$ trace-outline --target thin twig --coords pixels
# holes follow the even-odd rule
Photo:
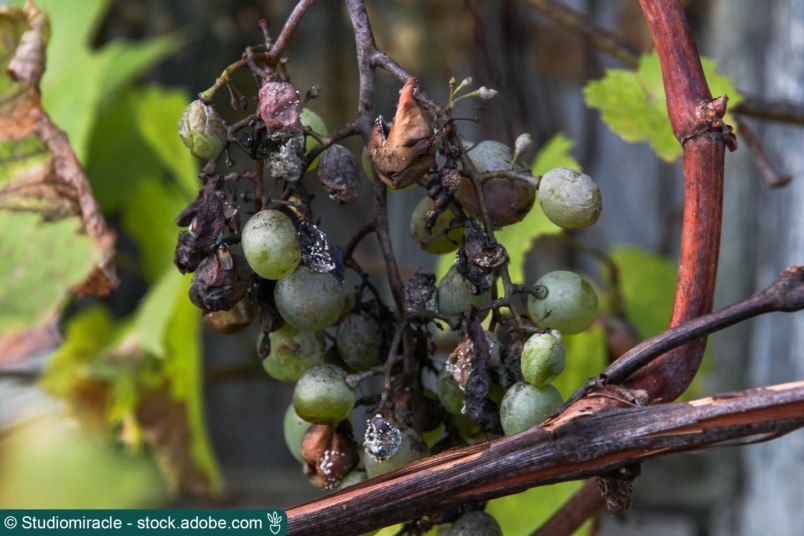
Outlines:
[[[735,118],[738,133],[747,144],[751,152],[757,167],[766,184],[772,188],[781,187],[789,184],[792,179],[791,175],[784,175],[779,173],[768,158],[760,142],[747,122],[739,118]]]
[[[300,0],[289,16],[283,27],[279,36],[273,43],[268,53],[268,57],[266,63],[271,66],[275,66],[280,61],[281,57],[295,30],[304,15],[315,0]]]
[[[553,0],[525,0],[531,5],[549,18],[555,23],[587,40],[596,48],[608,53],[633,69],[638,67],[641,51],[629,45],[617,35],[593,24],[586,16],[579,12]]]

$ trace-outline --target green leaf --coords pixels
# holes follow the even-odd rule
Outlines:
[[[83,281],[96,263],[95,246],[87,236],[80,233],[82,226],[81,218],[75,217],[49,222],[43,221],[37,214],[0,210],[0,302],[0,332],[13,332],[44,321],[62,306],[69,295],[69,291]]]
[[[143,271],[150,281],[154,281],[167,269],[175,270],[173,263],[173,255],[179,230],[173,219],[187,206],[188,201],[174,185],[155,180],[141,180],[133,191],[123,209],[122,219],[125,230],[136,239],[142,254]]]
[[[198,176],[198,162],[183,144],[178,134],[178,120],[191,100],[186,90],[174,90],[151,86],[137,91],[132,101],[135,106],[134,120],[144,141],[158,158],[164,168],[170,171],[185,197],[190,200],[195,197],[200,187]]]
[[[500,525],[504,534],[529,534],[544,523],[557,510],[582,486],[582,482],[568,482],[547,486],[533,488],[524,492],[489,501],[485,511],[494,516]],[[586,530],[582,527],[575,534],[586,534]]]
[[[589,82],[584,90],[587,105],[599,109],[611,129],[625,140],[631,142],[648,142],[656,153],[667,162],[671,162],[682,154],[682,148],[672,132],[666,106],[666,95],[662,80],[661,68],[656,51],[642,56],[637,71],[610,69],[601,80]],[[730,79],[717,73],[715,60],[702,58],[702,65],[713,96],[728,95],[732,107],[742,101],[742,96],[736,91]]]
[[[170,378],[172,395],[177,399],[185,403],[190,434],[189,443],[189,450],[195,465],[206,477],[213,492],[220,491],[222,479],[207,429],[204,411],[204,386],[201,338],[201,316],[196,307],[187,299],[190,277],[183,277],[183,285],[179,286],[174,312],[167,327],[165,343],[169,357],[164,361],[165,375]]]
[[[561,393],[565,400],[588,380],[601,372],[608,364],[607,345],[604,329],[596,324],[589,329],[581,333],[573,335],[561,335],[564,343],[566,352],[566,369],[552,382]]]
[[[582,167],[572,155],[570,151],[574,148],[574,141],[566,137],[563,133],[559,132],[550,139],[545,144],[538,152],[531,167],[531,171],[533,175],[542,175],[552,169],[563,167],[574,169],[582,171]]]
[[[147,278],[152,281],[159,277],[168,266],[172,266],[172,258],[178,232],[174,219],[196,195],[199,187],[196,163],[180,141],[173,116],[183,110],[184,92],[162,90],[154,87],[143,90],[130,90],[117,101],[98,122],[93,136],[87,173],[91,180],[96,197],[106,212],[121,211],[124,230],[136,239],[142,255],[143,270]],[[170,171],[175,181],[166,180],[166,171]]]
[[[76,315],[67,325],[61,346],[51,355],[46,363],[43,374],[39,382],[50,394],[62,398],[67,398],[72,395],[75,388],[85,376],[84,371],[87,365],[94,361],[107,345],[113,329],[111,314],[104,306],[94,306]]]
[[[624,298],[627,316],[636,326],[641,336],[645,338],[658,334],[667,328],[673,308],[677,271],[675,264],[667,258],[652,254],[640,248],[632,246],[623,246],[613,250],[610,255],[620,271],[621,290]]]
[[[86,163],[91,135],[96,121],[111,97],[134,80],[137,76],[157,63],[179,47],[182,40],[177,34],[136,43],[112,42],[97,50],[90,49],[92,39],[111,1],[107,0],[41,0],[38,5],[49,12],[53,31],[48,53],[48,65],[42,84],[43,103],[54,122],[67,132],[77,156],[82,163]]]
[[[170,265],[150,288],[148,292],[141,302],[137,312],[136,321],[136,329],[142,349],[158,358],[164,358],[167,353],[166,341],[170,335],[167,331],[170,323],[175,315],[175,303],[180,300],[187,300],[185,277]]]
[[[109,105],[97,122],[91,140],[88,161],[86,171],[91,183],[95,197],[105,213],[117,212],[135,193],[141,183],[151,181],[163,182],[165,169],[160,163],[159,157],[154,153],[139,129],[135,127],[138,121],[137,91],[131,90]]]
[[[18,429],[5,437],[0,449],[3,460],[3,470],[0,474],[0,508],[11,509],[43,508],[64,509],[84,509],[91,508],[110,509],[155,508],[169,498],[169,491],[152,458],[132,455],[78,430],[62,415],[55,415]]]

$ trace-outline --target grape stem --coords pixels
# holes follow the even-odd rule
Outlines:
[[[315,0],[300,0],[294,8],[285,23],[278,37],[273,43],[269,42],[269,36],[267,30],[267,24],[261,20],[261,26],[266,39],[266,46],[268,50],[266,62],[269,66],[274,66],[280,62],[282,55],[294,32],[302,18]]]

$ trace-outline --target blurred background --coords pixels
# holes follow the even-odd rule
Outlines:
[[[119,235],[118,269],[122,285],[106,300],[76,300],[35,335],[48,341],[35,351],[0,350],[0,507],[88,507],[199,506],[285,508],[318,496],[284,445],[280,425],[293,388],[265,376],[255,355],[256,328],[229,337],[215,334],[189,313],[185,282],[171,265],[177,228],[172,220],[196,194],[198,163],[185,154],[174,128],[182,109],[248,47],[263,41],[257,21],[263,17],[276,38],[295,2],[279,0],[41,0],[35,3],[51,13],[52,38],[43,90],[45,108],[70,136],[106,216]],[[646,143],[629,143],[612,133],[596,111],[584,105],[583,87],[608,69],[629,67],[552,21],[527,0],[385,0],[367,2],[378,45],[408,71],[435,102],[446,103],[450,76],[499,90],[497,97],[477,107],[473,101],[456,111],[461,132],[472,140],[492,139],[511,144],[522,131],[532,133],[539,148],[560,132],[574,143],[569,153],[601,186],[605,206],[597,226],[573,233],[573,238],[604,252],[627,244],[674,265],[677,256],[683,200],[681,163],[661,160]],[[603,519],[603,534],[727,535],[797,534],[804,523],[804,504],[797,477],[804,469],[804,434],[798,432],[769,443],[649,461],[636,483],[634,509],[621,520]],[[739,114],[756,135],[772,165],[793,179],[786,187],[772,188],[764,181],[743,137],[739,151],[727,155],[724,222],[716,308],[742,299],[770,283],[786,267],[804,262],[804,132],[798,123]],[[717,68],[744,96],[760,96],[796,111],[804,100],[804,6],[799,0],[707,0],[684,3],[702,55],[717,59]],[[804,378],[804,315],[773,314],[730,328],[710,338],[710,350],[695,396]],[[307,12],[285,53],[290,81],[302,91],[319,84],[322,96],[310,104],[332,130],[353,118],[357,105],[354,37],[342,2],[320,1]],[[653,48],[637,0],[600,1],[564,1],[638,53]],[[436,270],[438,259],[416,248],[408,233],[409,213],[423,194],[416,189],[393,194],[390,208],[391,228],[404,277],[420,266]],[[566,247],[565,242],[547,236],[534,242],[524,270],[528,282],[556,266],[574,266],[604,283],[596,260]],[[332,242],[343,244],[371,214],[371,189],[364,188],[357,203],[344,208],[317,199],[313,204]],[[78,355],[109,355],[129,365],[136,382],[118,372],[97,372],[87,381]],[[375,106],[386,117],[392,116],[401,83],[380,71]],[[365,243],[358,251],[366,266],[382,275],[373,245]],[[218,108],[234,121],[227,95],[219,95]],[[161,358],[152,366],[136,357],[148,354]],[[53,358],[59,340],[68,340],[71,350],[60,349]],[[359,139],[345,143],[360,155]],[[163,314],[164,326],[147,322]],[[538,527],[538,521],[525,518],[523,526]],[[121,438],[127,448],[112,447]]]

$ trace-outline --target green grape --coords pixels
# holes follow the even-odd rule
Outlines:
[[[442,279],[438,286],[437,292],[438,310],[442,315],[451,316],[460,315],[465,309],[471,305],[480,306],[490,303],[491,299],[491,289],[478,295],[472,295],[462,276],[457,272],[457,268],[454,264]],[[487,315],[489,311],[485,311],[479,315],[480,320]]]
[[[543,386],[549,383],[563,371],[565,366],[565,348],[560,333],[554,329],[544,333],[532,335],[524,344],[521,355],[521,370],[524,380],[531,385]]]
[[[382,331],[378,322],[373,318],[367,315],[359,313],[350,313],[339,323],[336,334],[336,346],[343,361],[350,367],[357,370],[366,370],[380,363],[380,349],[382,342]]]
[[[283,432],[286,445],[290,453],[301,463],[305,463],[301,455],[301,447],[305,434],[313,424],[298,416],[294,408],[293,404],[290,404],[285,413],[283,423]]]
[[[274,291],[274,298],[277,309],[284,320],[298,329],[312,331],[319,331],[335,323],[342,313],[347,296],[343,285],[337,281],[333,275],[314,271],[304,266],[299,266],[293,273],[277,281]]]
[[[450,527],[445,530],[439,530],[439,534],[443,536],[502,536],[503,534],[501,527],[494,517],[487,513],[482,511],[471,511],[460,516]]]
[[[436,388],[438,399],[447,411],[456,415],[462,414],[465,401],[465,394],[451,374],[444,368],[438,375]]]
[[[558,168],[549,171],[543,175],[539,183],[538,196],[540,205],[544,213],[552,222],[561,227],[571,229],[586,227],[596,223],[602,210],[602,196],[598,186],[591,177],[576,170],[565,168]]]
[[[468,148],[468,155],[479,174],[485,174],[491,172],[512,169],[513,165],[513,152],[509,146],[501,142],[493,140],[484,140]]]
[[[527,303],[529,314],[534,322],[557,330],[566,335],[579,333],[587,329],[596,318],[598,309],[598,299],[594,289],[588,282],[579,275],[573,272],[561,270],[546,273],[535,283],[546,288],[547,293],[544,298],[537,298],[532,295],[528,296]]]
[[[442,254],[454,251],[462,244],[464,233],[464,227],[457,227],[444,234],[440,234],[448,228],[454,219],[454,213],[448,209],[439,214],[430,234],[425,229],[425,217],[427,213],[433,206],[433,200],[426,196],[415,207],[411,217],[410,228],[413,239],[427,252],[435,254]],[[438,237],[432,240],[433,235]]]
[[[353,469],[343,476],[340,482],[336,487],[335,490],[340,490],[359,483],[368,479],[368,475],[366,474],[365,470],[359,469]]]
[[[380,461],[370,455],[366,455],[364,459],[365,470],[367,475],[371,478],[398,468],[428,456],[428,451],[427,446],[423,439],[412,429],[404,426],[400,426],[401,440],[395,453],[387,459]]]
[[[320,331],[307,331],[299,330],[286,322],[280,329],[270,333],[270,353],[262,362],[265,371],[272,377],[280,381],[297,381],[304,371],[313,366],[324,364],[325,360],[326,346],[324,333]]]
[[[274,280],[284,277],[293,272],[299,264],[301,257],[301,252],[297,232],[290,218],[283,213],[275,210],[264,210],[255,214],[248,220],[241,233],[241,243],[244,254],[249,265],[255,273],[264,278]]]
[[[521,382],[517,382],[507,390],[500,406],[500,414],[503,431],[507,437],[539,424],[560,408],[563,402],[560,392],[551,384],[536,386]]]
[[[355,395],[353,390],[346,382],[346,372],[338,366],[325,364],[311,367],[302,374],[295,387],[293,395],[293,405],[297,414],[306,421],[319,424],[334,424],[349,417],[355,402]]]
[[[324,136],[328,133],[327,128],[322,118],[315,112],[305,107],[300,111],[300,121],[303,126],[308,127],[317,134]],[[319,143],[313,136],[306,136],[305,151],[308,152]],[[318,166],[319,157],[316,157],[309,165],[308,170],[313,170]]]

